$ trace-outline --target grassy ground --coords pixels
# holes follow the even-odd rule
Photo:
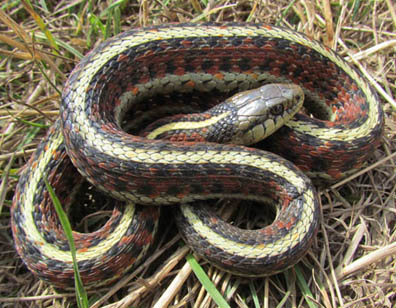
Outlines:
[[[129,28],[168,22],[239,21],[263,22],[286,26],[302,32],[336,50],[370,79],[371,84],[377,89],[386,114],[386,126],[383,145],[379,148],[364,170],[355,176],[320,191],[322,218],[320,230],[312,248],[298,266],[284,273],[267,278],[246,280],[221,272],[202,261],[202,267],[232,307],[396,307],[396,212],[395,201],[396,179],[396,105],[392,97],[396,97],[396,9],[391,0],[349,1],[271,1],[151,1],[47,1],[35,1],[32,7],[25,1],[1,1],[0,21],[0,169],[1,173],[0,202],[0,307],[74,307],[75,293],[58,293],[48,285],[33,277],[18,257],[14,247],[10,227],[9,212],[18,175],[50,124],[57,118],[60,100],[59,96],[67,75],[83,54],[108,37]],[[217,307],[186,263],[187,248],[181,246],[178,236],[171,232],[163,232],[158,245],[145,264],[115,285],[87,293],[93,307]]]

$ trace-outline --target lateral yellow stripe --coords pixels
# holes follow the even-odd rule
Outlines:
[[[42,155],[37,160],[38,164],[36,168],[31,171],[31,176],[25,191],[21,196],[20,206],[25,209],[21,209],[20,213],[26,216],[24,217],[25,225],[24,229],[30,231],[27,235],[32,243],[41,250],[41,253],[50,259],[59,260],[63,262],[72,262],[70,251],[64,251],[60,250],[53,244],[46,242],[44,238],[37,228],[32,214],[34,211],[34,199],[40,179],[45,176],[44,171],[49,162],[53,158],[53,153],[63,141],[63,137],[62,133],[58,131],[56,135],[47,143],[49,147],[46,151],[42,151]],[[130,203],[126,208],[122,217],[122,219],[115,230],[107,239],[100,242],[100,245],[89,248],[84,251],[77,251],[77,261],[88,260],[101,255],[107,251],[120,241],[122,237],[127,231],[130,222],[133,219],[135,207]]]
[[[229,111],[221,114],[217,116],[214,116],[209,119],[202,121],[197,121],[173,122],[159,127],[146,136],[149,139],[154,139],[158,136],[165,132],[171,132],[172,130],[195,129],[201,129],[205,127],[211,126],[211,125],[216,123],[230,114],[230,112]]]
[[[310,190],[304,194],[305,200],[304,207],[300,218],[296,223],[291,232],[271,243],[258,245],[251,245],[237,242],[223,237],[214,231],[208,226],[203,224],[202,220],[191,210],[191,206],[187,204],[181,205],[181,208],[183,215],[196,232],[211,245],[232,255],[239,256],[243,258],[259,258],[272,257],[281,255],[298,244],[306,235],[309,230],[308,226],[312,224],[314,217],[312,214],[315,208],[313,192]]]
[[[162,30],[138,32],[134,36],[112,41],[109,44],[108,48],[104,49],[102,53],[96,54],[86,66],[79,76],[80,81],[73,84],[73,93],[76,98],[69,101],[81,106],[82,111],[86,109],[85,103],[86,88],[90,83],[91,79],[104,64],[111,58],[134,46],[156,40],[164,40],[172,38],[212,36],[256,36],[260,35],[277,38],[284,38],[301,44],[310,47],[330,60],[339,67],[343,69],[351,78],[357,82],[359,87],[367,96],[369,103],[368,119],[364,124],[357,128],[336,132],[333,130],[318,128],[309,126],[307,129],[311,135],[317,136],[324,140],[338,140],[351,141],[368,134],[377,124],[378,112],[376,100],[373,96],[368,84],[352,69],[348,66],[336,55],[323,47],[315,41],[309,41],[304,37],[297,33],[285,29],[271,28],[261,28],[245,26],[243,27],[239,26],[223,28],[215,27],[209,27],[201,28],[194,26],[188,26],[181,28],[167,28]],[[92,135],[96,136],[94,139],[85,139],[98,141],[96,129],[91,126],[81,125],[80,127],[82,135]],[[298,121],[288,125],[299,131],[305,131],[305,124],[301,125]],[[77,123],[90,123],[85,113],[79,113]],[[146,88],[151,92],[157,88]],[[110,152],[105,154],[113,156]]]

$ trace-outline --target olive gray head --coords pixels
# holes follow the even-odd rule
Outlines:
[[[224,102],[234,107],[236,119],[233,122],[236,127],[235,133],[229,143],[248,145],[258,142],[269,136],[292,118],[303,105],[304,97],[304,93],[300,86],[292,84],[269,84],[258,88],[239,93],[228,99]]]

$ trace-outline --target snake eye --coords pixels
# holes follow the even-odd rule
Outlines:
[[[279,104],[274,106],[270,109],[270,112],[274,115],[280,115],[284,112],[284,108],[283,105]]]

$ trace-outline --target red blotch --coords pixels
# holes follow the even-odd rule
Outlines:
[[[183,76],[185,74],[185,70],[181,67],[178,67],[174,72],[175,75],[179,76]]]
[[[117,63],[118,62],[128,61],[129,59],[128,55],[122,54],[120,54],[117,59]]]
[[[191,80],[189,81],[185,84],[185,85],[189,87],[194,88],[195,86],[195,82]]]
[[[192,42],[187,40],[185,40],[180,43],[186,48],[190,48],[192,46]]]
[[[285,228],[285,224],[281,221],[277,221],[276,224],[276,226],[280,229],[281,229]]]
[[[211,220],[211,223],[216,224],[218,223],[218,219],[215,217],[213,217],[209,220]]]
[[[296,219],[295,217],[291,217],[290,221],[286,224],[287,231],[288,230],[289,230],[295,225]]]
[[[333,179],[337,179],[341,178],[342,174],[339,170],[334,169],[330,169],[329,171],[328,169],[328,173]]]
[[[222,73],[218,72],[215,74],[214,73],[214,77],[220,80],[223,80],[224,79],[224,75]]]

